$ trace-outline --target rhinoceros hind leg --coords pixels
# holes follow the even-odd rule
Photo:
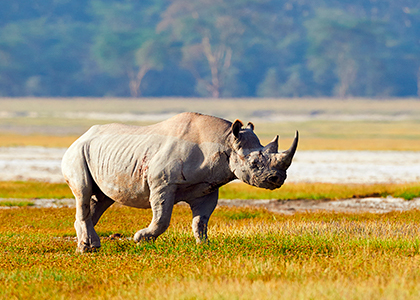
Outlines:
[[[196,239],[197,243],[202,243],[207,241],[207,228],[209,219],[212,213],[217,205],[218,197],[218,189],[210,194],[207,195],[200,198],[195,199],[189,202],[193,215],[192,228],[194,235]]]
[[[76,230],[78,241],[78,245],[76,251],[80,253],[89,252],[95,252],[101,246],[99,237],[95,231],[93,227],[92,218],[85,221],[81,221],[76,219],[74,226]]]
[[[89,175],[78,178],[68,180],[69,185],[76,199],[76,220],[74,224],[76,231],[78,243],[76,251],[81,253],[85,252],[94,251],[98,248],[100,248],[100,239],[94,229],[94,225],[92,219],[91,208],[92,186],[92,180]]]
[[[94,225],[92,220],[91,205],[91,199],[96,187],[92,177],[87,163],[85,157],[85,149],[76,143],[75,142],[64,155],[62,161],[62,170],[63,176],[70,188],[76,200],[76,219],[74,226],[76,230],[78,243],[76,252],[83,252],[95,250],[100,247],[100,240],[94,229]]]
[[[90,205],[91,197],[91,193],[88,193],[86,189],[85,190],[81,197],[76,196],[76,220],[74,226],[76,230],[78,242],[77,250],[76,251],[81,253],[86,252],[96,251],[101,246],[99,237],[95,231],[94,226],[91,215]]]
[[[95,195],[93,195],[90,201],[90,207],[93,225],[95,227],[99,220],[102,215],[115,201],[111,199],[105,195],[101,192],[100,192]]]
[[[169,226],[173,208],[174,202],[174,195],[176,188],[175,186],[164,186],[166,187],[158,188],[155,190],[151,190],[150,199],[151,208],[153,213],[153,218],[149,226],[137,232],[136,233],[133,238],[135,242],[148,241],[153,241],[166,230]]]

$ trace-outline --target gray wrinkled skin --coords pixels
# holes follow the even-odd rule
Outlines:
[[[185,201],[190,205],[193,215],[192,229],[197,242],[206,241],[208,221],[217,204],[219,187],[237,178],[251,185],[269,189],[279,188],[286,178],[286,170],[290,165],[297,146],[297,135],[291,148],[283,153],[278,153],[278,136],[264,148],[254,133],[254,126],[250,122],[245,129],[239,119],[233,123],[219,118],[193,113],[183,113],[158,124],[142,127],[118,124],[98,125],[92,127],[69,147],[62,160],[62,172],[76,199],[76,217],[75,226],[78,242],[78,252],[92,251],[100,247],[100,240],[94,229],[101,216],[109,206],[116,202],[132,207],[153,209],[153,218],[149,226],[137,232],[134,237],[134,241],[154,240],[168,228],[174,203]]]

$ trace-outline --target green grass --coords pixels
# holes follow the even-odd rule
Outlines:
[[[17,200],[11,199],[13,200],[0,200],[0,206],[11,207],[21,207],[30,206],[34,206],[34,202],[32,201],[27,201]]]
[[[287,183],[279,189],[272,191],[264,189],[253,187],[243,183],[236,182],[232,182],[220,188],[219,198],[224,199],[266,199],[297,200],[304,199],[313,200],[326,199],[331,200],[355,198],[376,197],[383,197],[390,196],[403,198],[407,200],[411,200],[420,196],[420,183],[390,184],[343,184],[321,183]],[[0,198],[29,199],[39,198],[56,199],[74,198],[67,184],[61,183],[51,183],[32,181],[20,181],[14,182],[4,181],[0,181]]]
[[[73,196],[67,184],[63,183],[53,183],[34,181],[0,181],[0,198],[8,198],[27,199],[40,198],[55,199],[72,198]]]
[[[407,200],[411,200],[420,196],[420,183],[388,184],[343,184],[321,183],[287,183],[279,189],[272,191],[254,187],[238,182],[232,182],[220,188],[219,198],[226,199],[268,199],[291,200],[305,199],[312,200],[317,200],[324,199],[333,200],[355,198],[378,197],[385,197],[390,196],[403,198]]]
[[[262,209],[236,208],[217,208],[211,219],[209,228],[210,244],[196,245],[190,228],[191,213],[187,206],[175,206],[171,226],[156,242],[137,245],[127,238],[149,223],[151,216],[150,210],[144,210],[116,207],[107,211],[97,226],[97,231],[102,241],[100,252],[82,255],[75,255],[74,210],[66,208],[54,209],[30,209],[0,210],[0,219],[14,222],[0,222],[0,299],[230,299],[417,299],[420,295],[420,238],[420,211],[415,211],[381,214],[300,213],[293,216],[274,214]],[[112,240],[107,237],[113,233],[120,233],[124,238]]]

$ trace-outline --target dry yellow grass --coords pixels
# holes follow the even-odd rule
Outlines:
[[[383,139],[379,138],[373,139],[355,139],[350,138],[346,139],[318,138],[305,138],[301,133],[298,150],[378,150],[413,151],[420,151],[420,139]],[[30,146],[53,147],[61,147],[68,148],[80,135],[63,136],[43,135],[30,135],[8,134],[0,134],[0,147]],[[292,138],[282,138],[280,146],[283,150],[292,144]],[[264,145],[270,142],[270,138],[262,138],[260,142]]]
[[[30,135],[8,134],[0,134],[0,147],[5,147],[28,146],[54,147],[69,147],[79,136],[60,136],[38,135]]]
[[[211,219],[209,228],[210,244],[196,245],[190,229],[191,213],[187,206],[177,206],[174,210],[171,226],[155,243],[145,243],[138,245],[127,239],[150,221],[150,211],[117,207],[107,211],[97,226],[98,233],[102,240],[102,248],[97,254],[75,255],[74,227],[74,210],[66,208],[56,209],[18,209],[0,210],[0,219],[14,222],[0,222],[0,298],[7,299],[249,299],[418,299],[420,280],[420,233],[419,229],[420,213],[416,211],[380,215],[366,214],[304,213],[288,216],[271,213],[261,209],[227,208],[217,208]],[[124,238],[113,240],[107,237],[114,233],[121,233]]]
[[[299,150],[390,150],[413,151],[420,151],[420,140],[397,139],[337,139],[315,138],[300,138]],[[69,147],[79,136],[74,135],[70,136],[29,135],[7,134],[0,134],[0,147],[31,146],[54,147]],[[281,146],[285,148],[292,144],[292,138],[281,139]],[[260,141],[265,145],[271,141],[267,138],[264,138]]]
[[[277,133],[281,136],[281,149],[288,147],[295,131],[299,130],[301,137],[299,150],[321,150],[325,149],[344,150],[403,150],[420,151],[420,101],[413,99],[380,100],[364,99],[350,99],[346,100],[330,99],[213,99],[182,99],[160,98],[156,99],[80,98],[60,99],[50,98],[0,98],[0,146],[32,145],[54,147],[67,147],[92,125],[121,121],[112,119],[111,115],[129,113],[133,115],[176,113],[187,111],[196,111],[226,118],[232,121],[237,118],[254,122],[257,134],[266,145]],[[275,122],[265,121],[264,114],[270,114],[288,116],[307,116],[293,122],[279,119]],[[124,123],[139,125],[157,123],[152,121],[138,121],[134,118]],[[338,115],[356,116],[353,121],[329,118]],[[379,115],[383,118],[369,120],[369,115]],[[310,119],[320,114],[325,115],[325,119]],[[105,114],[107,118],[101,119],[100,114]],[[97,119],[88,113],[96,113]],[[363,119],[357,119],[361,115],[365,115]],[[65,115],[73,112],[72,116]]]

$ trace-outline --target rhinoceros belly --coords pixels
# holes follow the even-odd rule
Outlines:
[[[132,178],[128,178],[117,174],[114,178],[109,178],[98,180],[97,184],[100,190],[106,195],[113,200],[121,204],[132,207],[141,208],[150,208],[150,204],[149,200],[150,192],[146,182],[142,179],[137,181]]]

